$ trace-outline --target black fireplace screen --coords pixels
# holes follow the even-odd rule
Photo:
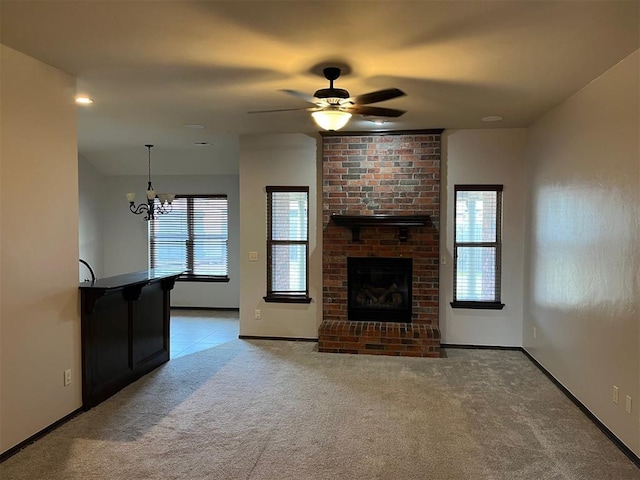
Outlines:
[[[411,323],[412,301],[412,258],[347,257],[348,309],[348,319],[354,321],[371,321]]]

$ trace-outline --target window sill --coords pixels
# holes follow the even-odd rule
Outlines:
[[[268,303],[302,303],[306,304],[311,303],[312,299],[313,298],[305,296],[297,295],[272,295],[263,297],[264,301]]]
[[[499,302],[489,302],[467,301],[454,301],[449,303],[452,308],[478,309],[491,310],[502,310],[506,304]]]
[[[178,277],[177,281],[182,282],[229,282],[230,278],[227,276],[221,276],[187,275],[186,274]]]

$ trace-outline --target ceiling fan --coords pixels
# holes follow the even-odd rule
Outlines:
[[[389,100],[406,94],[397,88],[389,88],[351,97],[348,91],[343,89],[334,87],[334,81],[340,77],[341,69],[337,67],[328,67],[323,69],[323,74],[329,82],[329,88],[319,89],[311,96],[301,92],[286,89],[282,91],[314,105],[310,107],[293,108],[270,110],[252,111],[247,113],[266,113],[287,111],[304,110],[312,112],[312,116],[318,125],[325,130],[337,130],[343,127],[354,113],[367,116],[384,117],[400,117],[405,111],[394,109],[369,106],[371,104]]]

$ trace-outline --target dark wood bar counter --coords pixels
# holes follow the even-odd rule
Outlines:
[[[169,339],[170,295],[176,280],[182,273],[152,270],[138,272],[80,283],[81,300],[82,374],[83,409],[88,410],[168,360],[170,349]]]

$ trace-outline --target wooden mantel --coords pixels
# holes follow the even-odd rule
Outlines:
[[[331,220],[336,224],[342,226],[351,228],[352,232],[352,241],[357,242],[360,238],[360,227],[397,227],[399,230],[399,240],[406,243],[408,236],[408,227],[423,227],[430,223],[430,215],[382,215],[384,214],[367,215],[331,214]]]

